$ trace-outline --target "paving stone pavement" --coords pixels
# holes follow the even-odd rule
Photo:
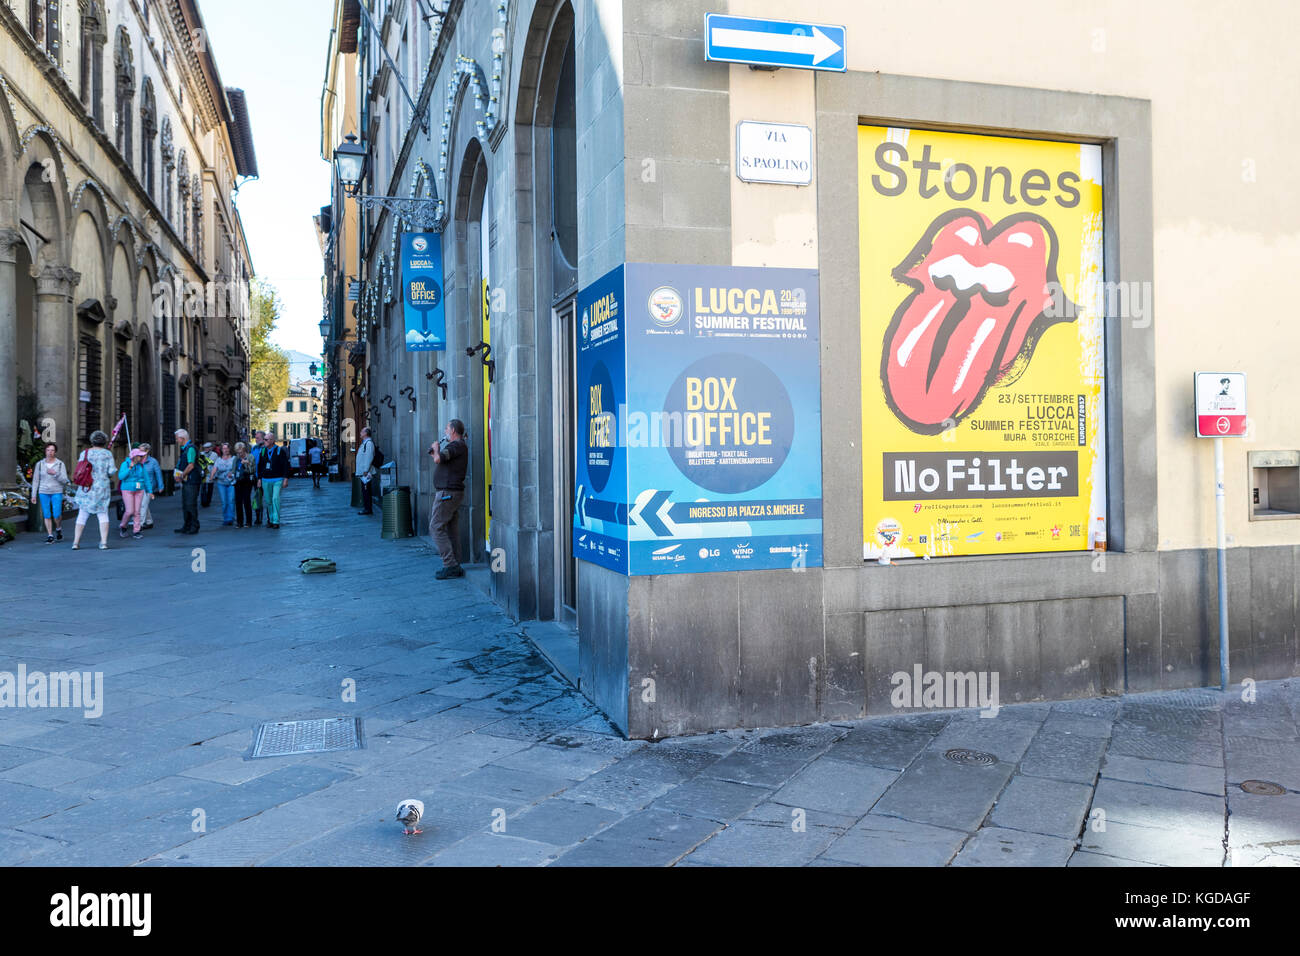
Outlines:
[[[142,542],[112,538],[107,553],[25,535],[0,553],[0,672],[81,671],[103,674],[102,716],[55,708],[0,708],[0,865],[870,865],[983,866],[1300,865],[1300,678],[1258,684],[1254,701],[1209,689],[1006,706],[992,719],[973,711],[920,713],[794,728],[749,729],[651,742],[624,740],[470,579],[435,582],[436,556],[422,539],[382,541],[378,520],[354,515],[346,486],[294,482],[286,492],[281,530],[221,528],[218,511],[204,509],[199,536],[177,536],[179,499],[159,499],[156,526]],[[361,716],[366,744],[360,750],[247,759],[260,721]],[[426,803],[423,834],[405,837],[393,818],[397,802],[410,796]],[[301,575],[298,560],[320,553],[338,561],[337,575]],[[982,751],[997,758],[987,767],[945,759],[953,747]],[[1271,797],[1242,791],[1250,778],[1276,782],[1285,792]]]

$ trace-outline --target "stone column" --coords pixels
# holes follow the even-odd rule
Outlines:
[[[17,403],[17,321],[16,248],[23,240],[19,231],[11,229],[0,229],[0,356],[8,357],[0,360],[0,488],[12,487],[16,482]]]
[[[73,372],[76,360],[75,317],[72,306],[74,289],[82,276],[68,266],[48,265],[40,273],[36,280],[35,345],[36,392],[47,416],[55,421],[55,440],[60,444],[60,451],[70,458],[75,456],[77,440],[77,382]]]

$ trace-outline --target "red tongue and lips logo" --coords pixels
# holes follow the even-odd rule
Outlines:
[[[1009,216],[994,225],[982,213],[960,208],[937,216],[892,276],[913,290],[895,311],[884,338],[881,374],[886,400],[898,419],[917,434],[939,434],[975,411],[992,385],[1009,385],[1025,370],[1042,333],[1056,322],[1071,321],[1079,309],[1052,293],[1061,289],[1056,271],[1057,239],[1048,221],[1028,212]]]

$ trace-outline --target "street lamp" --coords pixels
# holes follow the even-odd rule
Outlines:
[[[321,319],[319,324],[319,328],[322,339],[328,339],[331,322],[328,317]]]
[[[367,149],[357,142],[357,137],[349,133],[345,138],[346,142],[335,149],[334,161],[338,177],[348,195],[355,196],[358,192],[367,155]]]

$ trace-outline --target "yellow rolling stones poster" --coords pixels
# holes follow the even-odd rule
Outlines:
[[[865,559],[915,558],[1093,549],[1105,544],[1105,481],[1102,163],[1098,145],[862,125],[859,129],[859,194]]]

